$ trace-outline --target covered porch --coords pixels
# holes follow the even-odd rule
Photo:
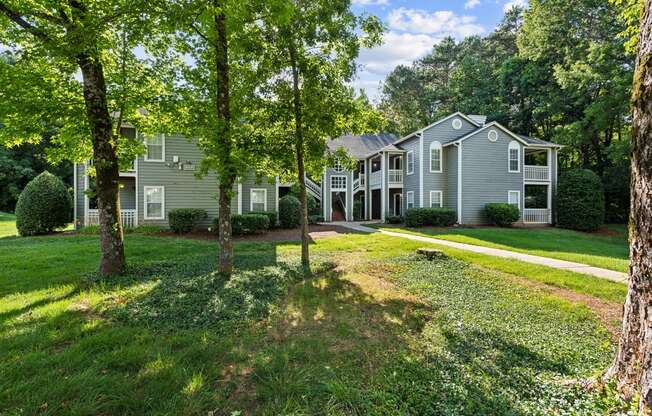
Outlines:
[[[120,194],[120,214],[122,226],[126,228],[137,226],[136,193],[136,182],[135,177],[121,176],[119,180]],[[85,199],[86,201],[86,214],[84,220],[84,225],[99,225],[99,212],[97,208],[97,199],[95,195],[95,179],[89,178]]]
[[[522,211],[522,219],[524,224],[552,224],[551,190],[550,184],[524,184],[524,207]]]

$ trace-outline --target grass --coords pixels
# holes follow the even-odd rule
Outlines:
[[[17,236],[17,231],[15,226],[15,222],[16,218],[14,214],[2,212],[0,210],[0,238],[4,237]]]
[[[613,235],[602,235],[594,233],[585,233],[556,228],[503,228],[489,227],[467,228],[443,228],[425,227],[416,229],[391,227],[383,225],[376,228],[419,235],[430,236],[446,240],[488,247],[504,249],[524,253],[581,263],[616,271],[628,272],[629,253],[626,229],[624,225],[612,225],[607,228]]]
[[[454,258],[430,262],[418,259],[411,253],[424,244],[380,235],[355,235],[317,240],[312,249],[316,276],[305,280],[298,269],[298,245],[278,243],[242,243],[236,245],[236,273],[229,282],[212,273],[217,246],[211,241],[128,235],[125,243],[130,266],[127,275],[106,281],[94,274],[98,259],[97,236],[44,237],[0,239],[0,414],[187,414],[322,414],[327,415],[496,414],[604,414],[623,410],[623,404],[599,392],[589,393],[561,381],[595,376],[608,365],[614,350],[610,336],[594,313],[582,303],[572,303],[544,289],[526,285],[511,275],[481,268]],[[615,288],[605,285],[606,298]]]

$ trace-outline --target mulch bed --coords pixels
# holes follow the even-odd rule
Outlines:
[[[267,242],[290,241],[301,241],[300,229],[275,229],[261,234],[238,236],[234,237],[234,241],[239,242]],[[309,230],[311,238],[316,239],[324,238],[346,234],[357,234],[358,232],[347,228],[335,225],[310,225]],[[217,234],[204,230],[200,230],[188,234],[180,235],[170,232],[164,232],[156,235],[171,237],[180,237],[205,240],[217,240]]]

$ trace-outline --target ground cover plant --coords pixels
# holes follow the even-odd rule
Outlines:
[[[316,240],[313,249],[315,275],[305,280],[299,269],[299,246],[294,243],[237,243],[236,270],[230,282],[214,276],[216,243],[211,241],[127,234],[126,251],[131,260],[126,276],[107,282],[94,272],[99,256],[96,235],[0,239],[0,413],[91,414],[232,414],[483,414],[607,413],[624,405],[598,392],[588,394],[579,387],[567,386],[562,381],[590,377],[606,366],[614,349],[603,320],[577,298],[570,302],[549,286],[529,284],[517,276],[484,269],[451,258],[429,263],[412,255],[420,243],[379,235],[352,235]],[[616,286],[605,286],[605,293],[617,292]],[[617,309],[618,303],[604,300],[605,304]]]
[[[396,228],[378,224],[377,228],[419,235],[429,236],[452,241],[509,250],[553,258],[577,262],[617,271],[627,272],[629,263],[629,252],[626,225],[611,225],[605,228],[606,233],[586,233],[556,228],[521,228],[507,229],[491,227],[463,227],[447,228],[425,227],[416,229]]]

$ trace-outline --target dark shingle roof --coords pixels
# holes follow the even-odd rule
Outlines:
[[[327,144],[328,150],[335,151],[340,148],[344,148],[351,157],[358,158],[363,158],[393,143],[397,138],[395,135],[387,133],[383,133],[379,134],[349,135],[342,136],[336,139],[330,140]]]
[[[527,136],[518,134],[518,136],[531,145],[547,146],[552,147],[557,147],[560,145],[540,139]]]

